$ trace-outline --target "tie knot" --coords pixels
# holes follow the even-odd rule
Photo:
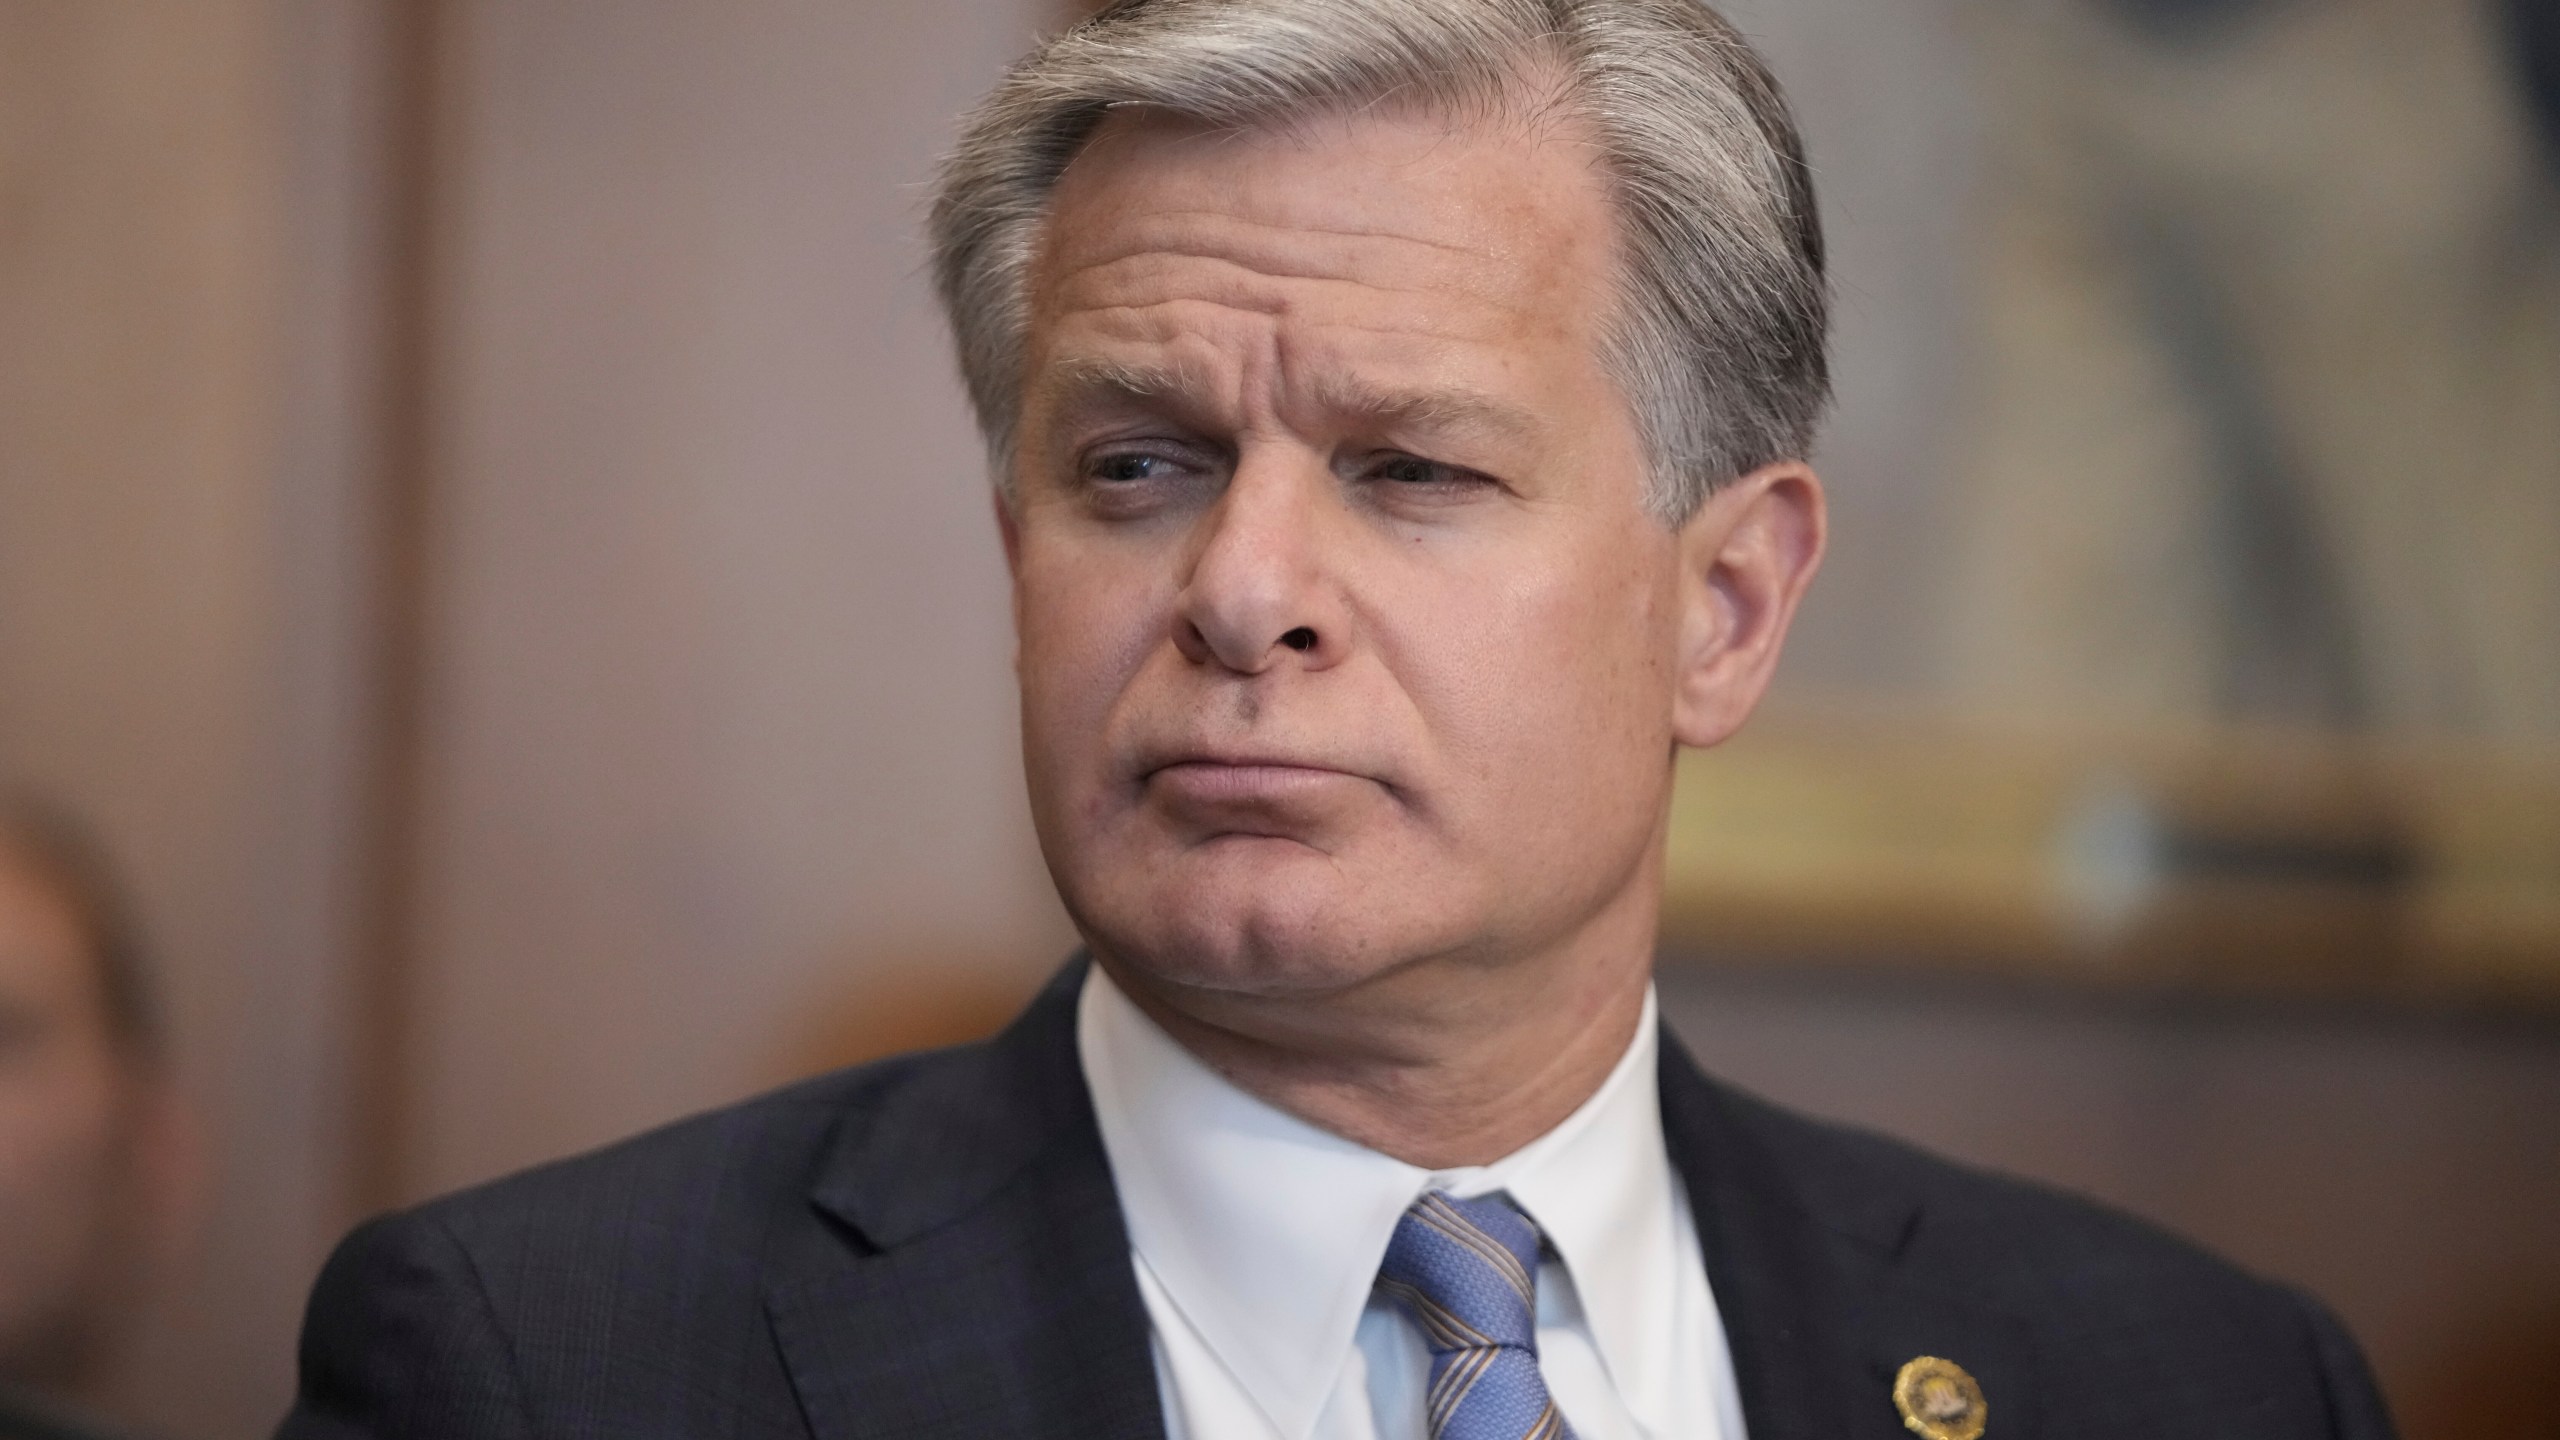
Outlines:
[[[1411,1313],[1434,1353],[1509,1346],[1535,1354],[1535,1282],[1541,1245],[1537,1227],[1500,1197],[1459,1200],[1434,1191],[1418,1199],[1399,1220],[1381,1267],[1378,1284]]]

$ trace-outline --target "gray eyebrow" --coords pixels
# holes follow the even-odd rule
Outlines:
[[[1332,413],[1359,417],[1375,423],[1438,429],[1466,429],[1482,431],[1510,442],[1524,442],[1542,435],[1548,427],[1534,412],[1466,386],[1407,389],[1376,387],[1349,375],[1316,376],[1312,387],[1317,405]]]
[[[1169,402],[1177,411],[1197,408],[1191,400],[1209,388],[1208,377],[1193,366],[1147,366],[1097,357],[1075,357],[1044,367],[1032,386],[1034,393],[1049,400],[1060,410],[1071,414],[1110,406],[1116,402],[1144,401]]]
[[[1096,357],[1079,357],[1057,362],[1043,378],[1041,389],[1074,393],[1088,391],[1144,398],[1159,398],[1196,392],[1204,378],[1194,368],[1140,365]]]

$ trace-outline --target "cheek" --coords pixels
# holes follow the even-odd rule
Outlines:
[[[1162,584],[1143,566],[1119,562],[1107,549],[1026,541],[1016,582],[1019,622],[1017,665],[1026,740],[1035,769],[1050,774],[1078,768],[1076,760],[1100,757],[1106,720],[1114,704],[1153,651],[1170,640]]]
[[[1441,587],[1437,603],[1410,601],[1398,607],[1398,668],[1464,779],[1499,790],[1537,789],[1618,772],[1612,761],[1622,756],[1648,770],[1659,768],[1671,745],[1671,653],[1675,640],[1668,587],[1646,569],[1606,565],[1602,557],[1558,557],[1546,563],[1514,566],[1480,584]]]
[[[112,1065],[58,1049],[0,1074],[0,1231],[21,1223],[41,1231],[56,1228],[65,1220],[64,1207],[81,1208],[110,1160],[116,1138],[116,1096]]]

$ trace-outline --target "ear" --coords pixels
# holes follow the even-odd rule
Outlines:
[[[1816,474],[1802,462],[1786,461],[1763,467],[1717,490],[1682,527],[1678,537],[1682,570],[1681,644],[1674,713],[1674,735],[1681,744],[1696,747],[1715,745],[1736,732],[1767,690],[1791,619],[1819,564],[1827,534],[1826,503]]]

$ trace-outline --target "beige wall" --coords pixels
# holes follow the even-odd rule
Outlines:
[[[430,781],[418,1189],[435,1190],[608,1138],[769,1082],[803,1015],[846,998],[863,969],[916,957],[1020,974],[1047,967],[1063,949],[1018,793],[1002,574],[976,445],[920,275],[920,187],[959,113],[1033,33],[1028,6],[888,0],[856,5],[597,2],[469,7],[451,100],[461,132],[448,298],[430,690]]]

